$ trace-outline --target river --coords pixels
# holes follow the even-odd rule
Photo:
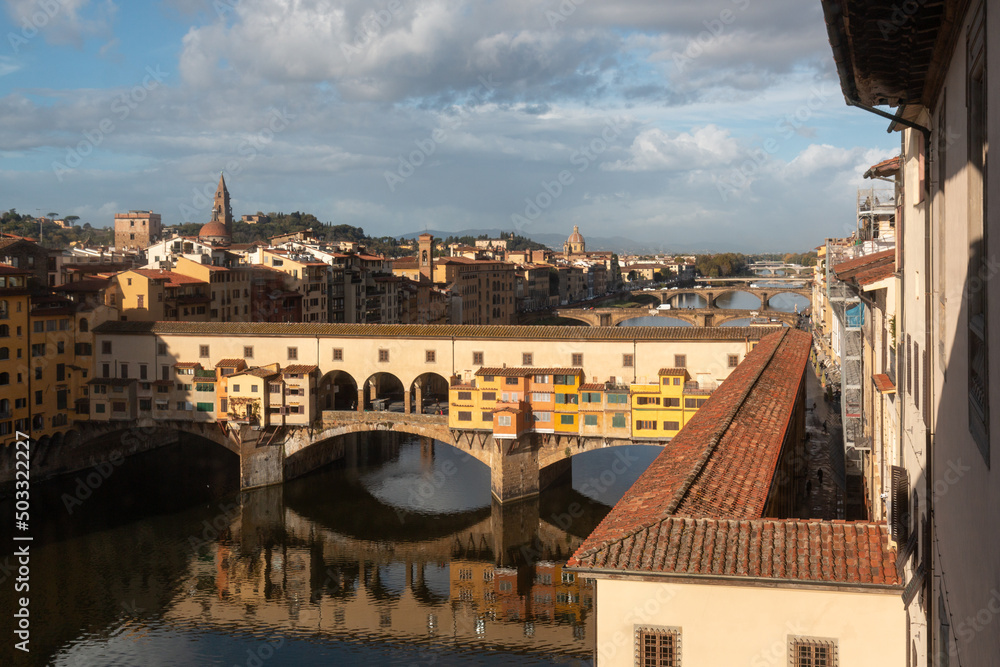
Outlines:
[[[660,450],[650,447],[611,448],[578,456],[573,460],[573,482],[544,492],[534,500],[500,506],[491,501],[489,470],[475,459],[447,445],[386,434],[369,434],[348,440],[344,459],[284,485],[238,493],[238,459],[219,446],[191,439],[131,458],[95,477],[93,470],[31,486],[30,654],[15,651],[9,633],[0,646],[1,665],[419,665],[589,665],[594,649],[593,588],[562,569],[562,564]],[[4,610],[13,610],[13,553],[6,539],[0,557]],[[0,502],[4,518],[13,516],[12,500]]]
[[[725,309],[760,310],[760,299],[749,293],[736,291],[716,297],[716,306]],[[785,293],[776,295],[770,299],[770,309],[782,312],[800,312],[811,304],[809,300],[801,295]],[[690,322],[666,316],[646,315],[621,322],[620,326],[693,326]],[[672,308],[704,308],[707,302],[705,298],[694,294],[685,294],[676,298]],[[728,321],[720,326],[749,326],[749,317]],[[765,280],[760,282],[761,287],[769,286]]]

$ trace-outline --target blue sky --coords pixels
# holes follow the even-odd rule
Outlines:
[[[507,0],[165,0],[156,3],[97,0],[6,0],[0,23],[0,171],[0,208],[78,216],[96,226],[109,225],[115,212],[152,208],[168,223],[208,220],[205,200],[224,169],[236,214],[301,210],[328,222],[358,225],[373,234],[396,235],[426,229],[502,228],[531,233],[568,234],[574,224],[587,236],[625,236],[665,251],[707,247],[741,250],[802,251],[851,230],[855,190],[866,167],[898,152],[898,136],[885,133],[886,121],[845,106],[832,61],[819,2],[796,0]]]

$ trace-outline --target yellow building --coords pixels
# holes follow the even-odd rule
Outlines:
[[[173,271],[154,269],[131,269],[115,275],[107,294],[107,305],[119,308],[123,320],[154,321],[174,320],[206,322],[211,320],[210,308],[212,299],[207,281]]]
[[[30,270],[14,268],[8,265],[0,265],[0,444],[7,445],[14,443],[17,430],[27,434],[31,412],[28,403],[29,392],[25,361],[30,303],[27,288],[27,281],[32,274]]]
[[[330,265],[317,260],[310,255],[300,254],[281,248],[259,248],[248,256],[250,263],[263,265],[285,273],[291,277],[289,284],[291,289],[302,294],[302,322],[328,322],[328,278],[332,269]]]
[[[701,389],[689,382],[689,375],[684,368],[665,368],[658,372],[659,380],[658,384],[635,384],[631,386],[632,406],[632,433],[634,438],[670,438],[677,434],[710,396],[712,391]]]
[[[207,284],[210,291],[209,321],[252,321],[251,306],[251,266],[237,264],[230,268],[195,262],[185,257],[179,257],[172,272],[197,279]]]

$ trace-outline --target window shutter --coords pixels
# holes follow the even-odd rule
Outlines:
[[[908,473],[906,469],[898,466],[891,466],[891,482],[892,486],[890,515],[891,519],[891,528],[893,539],[899,544],[905,544],[909,537],[909,492]]]

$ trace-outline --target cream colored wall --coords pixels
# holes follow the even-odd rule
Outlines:
[[[470,379],[479,367],[472,364],[473,351],[484,352],[484,366],[521,366],[523,352],[532,352],[534,368],[571,367],[573,353],[584,354],[585,382],[605,381],[614,375],[620,382],[631,383],[636,375],[639,382],[658,382],[658,369],[674,366],[674,354],[684,354],[690,374],[706,374],[720,382],[729,376],[728,354],[738,354],[742,360],[748,351],[748,344],[742,341],[660,341],[656,342],[551,340],[545,341],[503,340],[453,340],[449,338],[395,339],[330,337],[223,335],[201,334],[196,336],[169,334],[158,337],[169,349],[166,357],[150,358],[151,337],[114,335],[111,355],[101,355],[99,343],[95,348],[97,367],[112,360],[149,362],[155,368],[156,378],[160,379],[160,365],[198,360],[208,369],[223,358],[242,358],[244,345],[254,346],[253,366],[277,362],[283,367],[290,364],[316,364],[320,369],[320,377],[333,370],[345,370],[360,385],[378,371],[392,373],[408,388],[419,375],[433,371],[446,379],[457,373]],[[634,354],[635,368],[623,367],[623,354]],[[333,348],[344,348],[343,362],[333,362]],[[200,345],[210,346],[209,359],[199,358]],[[378,362],[380,348],[389,351],[389,362]],[[297,347],[297,359],[287,359],[287,347]],[[425,350],[435,350],[435,362],[425,362]]]
[[[752,667],[785,667],[788,663],[788,640],[790,635],[833,639],[837,641],[839,665],[854,667],[904,667],[906,658],[905,640],[906,620],[898,591],[857,593],[782,588],[678,583],[658,583],[597,579],[597,667],[631,667],[635,664],[634,651],[635,627],[646,624],[681,628],[681,665],[716,667],[744,665]]]

